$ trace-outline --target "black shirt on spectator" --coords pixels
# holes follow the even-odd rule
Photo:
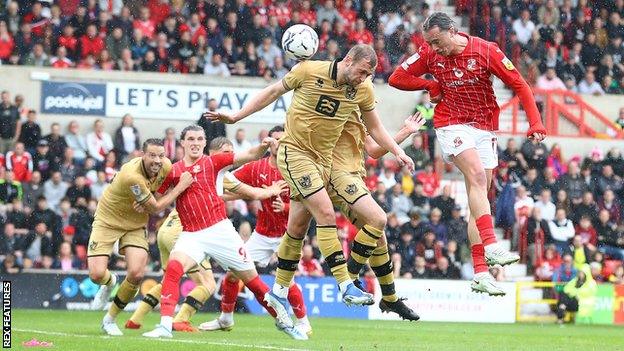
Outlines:
[[[451,212],[455,206],[455,200],[451,197],[446,198],[442,195],[438,195],[440,196],[435,197],[430,201],[430,205],[431,209],[436,208],[440,209],[442,213],[441,221],[448,221],[451,217]]]
[[[73,185],[67,189],[66,196],[70,201],[72,207],[75,206],[77,199],[81,197],[88,201],[89,200],[91,199],[91,191],[90,187],[85,185],[81,188],[75,185]]]
[[[21,189],[21,185],[17,182],[13,182],[9,183],[4,179],[0,179],[0,204],[10,203],[20,195]]]
[[[49,134],[42,138],[48,142],[49,150],[48,152],[53,162],[58,164],[62,161],[67,144],[63,135],[59,136],[51,134]]]
[[[420,270],[419,270],[415,268],[410,271],[410,273],[412,277],[412,279],[431,279],[432,271],[425,267],[424,269]]]
[[[21,127],[21,131],[19,139],[20,142],[24,143],[27,150],[32,150],[36,148],[37,144],[41,138],[41,129],[38,123],[34,122],[24,122]]]
[[[431,275],[431,279],[460,279],[461,275],[460,276],[460,271],[453,265],[449,264],[448,268],[444,271],[437,268],[433,270]]]
[[[16,125],[20,118],[18,110],[16,106],[12,105],[5,106],[4,104],[0,104],[0,138],[5,139],[11,139],[15,137]]]

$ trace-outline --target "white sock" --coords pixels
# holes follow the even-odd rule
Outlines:
[[[116,274],[111,273],[111,278],[106,286],[109,287],[114,287],[117,282],[117,278]]]
[[[272,292],[277,296],[281,298],[287,298],[289,289],[290,288],[282,286],[276,283],[275,283],[272,288]]]
[[[103,321],[103,323],[113,323],[115,322],[115,318],[108,313],[104,316]]]
[[[345,292],[349,285],[351,285],[354,283],[350,280],[348,280],[343,282],[342,282],[338,284],[339,286],[340,291],[343,293]]]
[[[161,320],[160,324],[164,327],[169,331],[171,332],[172,330],[173,317],[171,316],[161,316]]]
[[[301,318],[298,318],[298,322],[302,324],[310,324],[308,319],[307,316],[305,316]]]
[[[233,312],[225,313],[226,312],[221,312],[221,314],[219,318],[222,321],[233,322]]]

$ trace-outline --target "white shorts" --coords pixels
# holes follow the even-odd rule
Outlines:
[[[269,263],[272,257],[277,251],[281,241],[282,237],[269,237],[259,234],[255,230],[245,244],[245,249],[249,257],[261,267],[266,267]]]
[[[229,219],[225,219],[205,229],[195,232],[190,232],[182,231],[171,252],[180,251],[192,258],[198,264],[207,258],[213,258],[224,270],[243,271],[255,269],[253,261],[247,254],[245,249],[243,240],[237,232]]]
[[[477,151],[484,169],[493,169],[498,166],[497,143],[497,136],[492,132],[475,128],[469,125],[452,125],[436,129],[436,135],[442,151],[444,160],[452,164],[452,156],[456,156],[465,150],[473,148]]]

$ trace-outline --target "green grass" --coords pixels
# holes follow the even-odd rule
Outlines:
[[[141,333],[147,330],[124,330],[124,337],[108,337],[101,334],[99,327],[103,312],[36,310],[13,310],[13,348],[26,349],[21,343],[34,338],[41,341],[53,342],[55,350],[82,350],[86,351],[109,350],[171,351],[178,350],[366,350],[495,350],[499,351],[514,350],[563,350],[567,351],[586,350],[624,350],[624,328],[612,326],[586,326],[568,325],[561,327],[550,324],[502,324],[398,322],[394,321],[371,321],[316,318],[310,319],[315,332],[309,341],[294,341],[275,329],[268,317],[237,314],[235,328],[230,332],[175,333],[172,340],[149,340],[142,337]],[[199,314],[194,317],[195,324],[214,318],[215,314]],[[158,320],[157,313],[151,313],[146,320],[144,326],[153,326]],[[121,327],[130,314],[124,312],[117,321]]]

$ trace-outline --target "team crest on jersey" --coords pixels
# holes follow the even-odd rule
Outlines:
[[[460,137],[456,137],[454,140],[454,147],[457,148],[463,144],[463,142]]]
[[[503,64],[507,70],[514,70],[515,67],[514,66],[511,60],[510,60],[506,57],[504,57],[502,61]]]
[[[456,77],[458,78],[462,78],[464,74],[459,68],[453,68],[453,72]]]
[[[303,188],[306,189],[310,188],[312,185],[312,183],[310,175],[305,175],[298,180],[299,185]]]
[[[199,173],[201,170],[201,166],[199,165],[195,165],[192,170],[193,173]]]
[[[95,250],[97,247],[98,243],[94,241],[91,241],[89,244],[89,249],[91,250]]]
[[[468,58],[467,65],[466,69],[470,71],[471,71],[475,70],[476,66],[476,59],[469,59]]]
[[[140,185],[136,184],[131,186],[130,185],[130,189],[133,194],[136,198],[140,197],[142,192],[141,191]]]
[[[319,78],[318,78],[315,83],[316,87],[321,88],[322,88],[322,87],[324,83],[323,79]]]
[[[348,85],[345,91],[345,97],[350,100],[354,100],[357,92],[357,89],[354,88]]]
[[[354,195],[357,191],[357,186],[354,184],[350,184],[345,188],[345,192],[350,195]]]

